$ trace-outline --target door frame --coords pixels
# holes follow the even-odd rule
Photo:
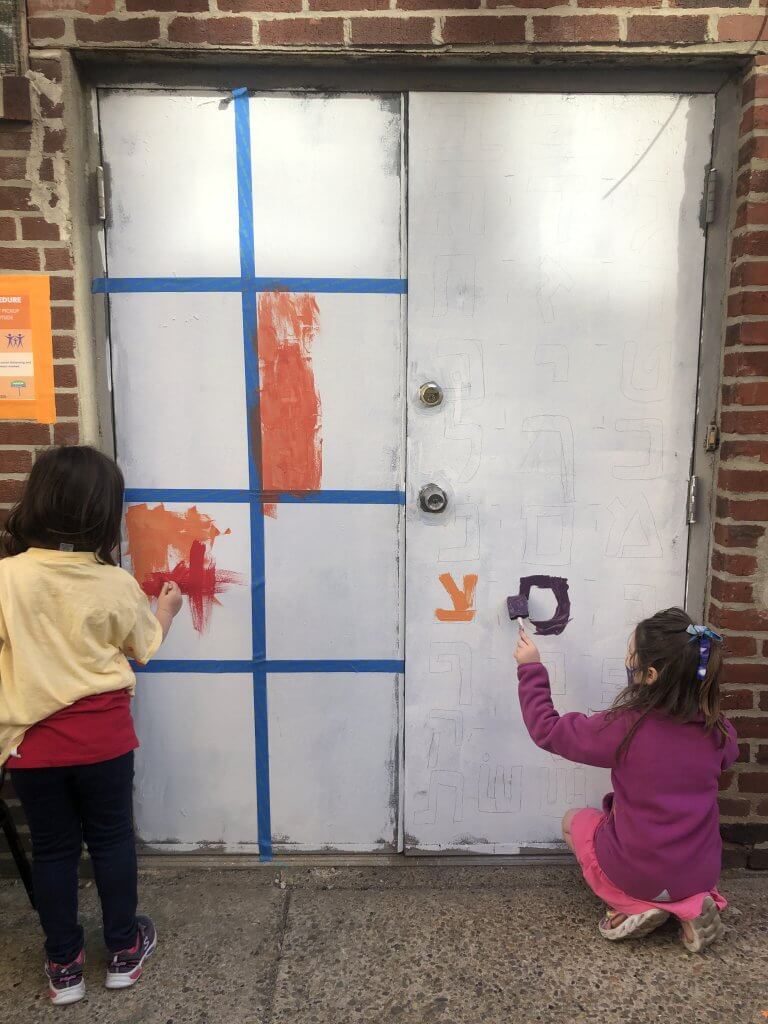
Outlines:
[[[235,64],[215,66],[199,61],[179,63],[84,60],[79,66],[83,89],[82,175],[92,182],[102,158],[97,95],[99,89],[162,89],[206,92],[231,89],[234,83],[258,92],[333,94],[357,92],[398,92],[404,94],[404,189],[406,210],[408,198],[407,134],[408,91],[461,91],[520,93],[665,93],[712,94],[715,98],[711,166],[717,174],[716,216],[706,231],[696,405],[690,471],[698,480],[697,521],[688,533],[685,592],[687,611],[700,622],[704,619],[709,590],[717,453],[704,452],[704,442],[710,422],[718,421],[727,293],[727,261],[737,164],[740,91],[734,72],[741,66],[732,60],[696,69],[677,70],[668,66],[624,69],[566,66],[543,68],[476,67],[441,64],[430,66],[380,62],[369,66],[313,63],[303,56],[294,63]],[[104,295],[91,296],[92,350],[85,356],[95,378],[95,394],[81,397],[81,403],[90,403],[101,447],[113,454],[115,446],[111,377],[108,304]],[[93,203],[77,262],[88,281],[107,275],[105,229]],[[397,855],[404,855],[404,745],[401,738],[399,753],[399,818],[397,832]],[[706,204],[706,187],[702,181],[702,217]],[[405,713],[401,698],[400,718]]]

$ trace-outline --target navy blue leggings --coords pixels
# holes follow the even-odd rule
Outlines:
[[[132,947],[137,937],[137,866],[132,817],[133,756],[131,752],[115,759],[90,765],[55,768],[12,770],[12,782],[27,818],[32,838],[34,891],[37,908],[45,935],[47,957],[57,963],[70,963],[83,948],[83,931],[78,920],[78,869],[84,839],[88,847],[102,908],[105,943],[111,953]]]

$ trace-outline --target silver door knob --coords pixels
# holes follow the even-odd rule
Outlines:
[[[429,513],[439,513],[444,511],[447,506],[448,501],[447,496],[444,490],[435,484],[428,484],[423,487],[419,493],[419,503],[422,510]]]
[[[419,389],[419,399],[426,407],[437,407],[443,402],[443,390],[436,382],[430,381],[421,385]]]

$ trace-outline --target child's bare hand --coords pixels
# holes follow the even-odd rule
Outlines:
[[[158,611],[163,610],[173,617],[177,615],[182,606],[182,593],[177,583],[170,581],[164,584],[158,599]]]
[[[528,664],[540,662],[540,652],[521,626],[519,630],[519,634],[518,643],[514,655],[518,665]]]

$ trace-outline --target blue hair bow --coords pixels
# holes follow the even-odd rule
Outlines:
[[[722,636],[704,625],[696,625],[692,624],[686,628],[686,632],[692,636],[690,642],[698,641],[699,647],[699,663],[697,671],[697,678],[702,682],[706,676],[707,668],[710,656],[712,642],[719,643],[723,642]]]

